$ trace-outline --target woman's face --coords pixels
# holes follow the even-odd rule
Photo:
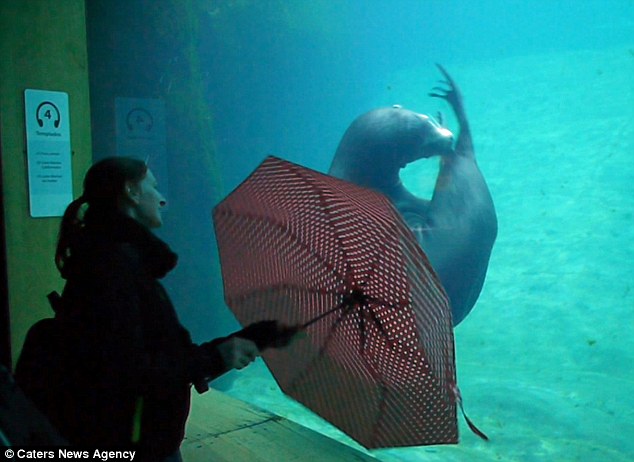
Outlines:
[[[159,228],[162,224],[161,208],[166,205],[166,201],[157,188],[157,180],[149,169],[143,179],[137,183],[130,185],[130,189],[128,193],[132,201],[131,216],[144,225],[149,228]]]

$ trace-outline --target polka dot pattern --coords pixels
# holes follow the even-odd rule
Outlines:
[[[383,195],[270,156],[231,194],[213,210],[222,268],[226,301],[243,325],[266,319],[275,319],[288,324],[306,324],[307,337],[284,349],[269,349],[262,355],[282,390],[322,416],[368,448],[456,443],[458,439],[454,389],[456,381],[454,342],[449,301],[427,258],[397,211]]]

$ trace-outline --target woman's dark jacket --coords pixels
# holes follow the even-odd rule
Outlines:
[[[189,334],[179,321],[173,306],[159,280],[176,265],[177,258],[168,246],[136,221],[120,213],[91,215],[64,269],[67,281],[62,297],[63,311],[75,348],[72,355],[75,365],[70,373],[71,382],[62,413],[51,419],[65,437],[74,444],[98,447],[135,445],[151,452],[158,458],[176,451],[181,443],[189,410],[191,384],[217,377],[227,370],[215,347],[221,339],[198,346],[193,344]]]

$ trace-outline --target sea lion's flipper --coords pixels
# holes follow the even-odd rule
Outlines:
[[[453,79],[443,66],[437,63],[436,65],[446,80],[440,82],[448,88],[442,87],[433,87],[431,92],[428,95],[432,97],[444,99],[448,102],[455,114],[459,125],[459,133],[456,141],[455,150],[456,154],[469,157],[474,157],[474,152],[470,128],[465,109],[461,92],[459,88]]]

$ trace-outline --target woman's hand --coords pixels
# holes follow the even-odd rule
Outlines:
[[[231,336],[217,346],[217,348],[225,364],[229,368],[242,369],[251,363],[259,355],[259,351],[256,345],[253,341],[243,338],[235,336]]]
[[[232,335],[245,339],[252,340],[261,352],[269,348],[283,348],[291,344],[295,340],[305,335],[305,331],[301,325],[289,326],[274,320],[263,320],[251,324]]]

